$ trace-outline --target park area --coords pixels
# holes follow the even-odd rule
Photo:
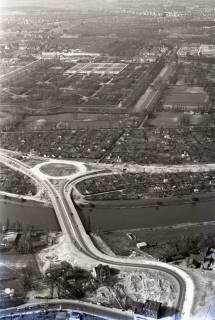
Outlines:
[[[146,73],[149,67],[147,64],[133,63],[128,65],[124,63],[111,61],[107,58],[106,60],[96,63],[92,63],[89,57],[89,61],[76,63],[64,61],[44,61],[37,69],[17,80],[12,81],[1,90],[1,99],[2,103],[11,104],[17,103],[26,105],[33,111],[47,109],[53,109],[60,105],[70,105],[71,107],[82,106],[87,106],[91,108],[96,106],[103,107],[116,107],[121,103],[134,91],[136,86],[140,80]]]

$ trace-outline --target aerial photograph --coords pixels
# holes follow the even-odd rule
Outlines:
[[[0,320],[215,320],[215,0],[4,0],[0,0]]]

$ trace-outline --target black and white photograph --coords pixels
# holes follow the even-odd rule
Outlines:
[[[0,0],[0,320],[215,320],[215,0]]]

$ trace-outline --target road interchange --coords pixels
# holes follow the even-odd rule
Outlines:
[[[4,152],[0,150],[0,160],[13,169],[21,172],[31,177],[44,188],[48,191],[49,195],[63,233],[64,233],[70,246],[71,252],[76,251],[84,259],[90,260],[94,264],[106,264],[111,267],[115,267],[127,269],[148,269],[157,270],[168,273],[171,276],[178,282],[180,289],[177,307],[181,315],[181,319],[185,320],[189,319],[194,297],[194,285],[190,277],[182,270],[174,266],[156,261],[147,261],[140,258],[131,259],[131,258],[109,256],[99,251],[94,245],[91,239],[85,230],[83,226],[75,206],[71,198],[71,192],[77,179],[87,178],[85,175],[79,177],[75,176],[74,179],[68,182],[61,188],[60,192],[57,190],[45,175],[41,175],[37,174],[22,162],[4,154]]]

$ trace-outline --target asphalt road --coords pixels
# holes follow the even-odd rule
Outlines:
[[[11,308],[4,310],[0,311],[0,319],[7,315],[13,315],[25,313],[34,312],[45,310],[58,310],[56,309],[69,310],[74,312],[78,312],[84,314],[88,314],[105,318],[103,319],[122,320],[133,320],[134,316],[132,312],[123,312],[119,310],[104,307],[87,303],[83,303],[78,301],[66,300],[53,300],[49,302],[45,301],[40,302],[36,303],[30,303],[17,308]]]

